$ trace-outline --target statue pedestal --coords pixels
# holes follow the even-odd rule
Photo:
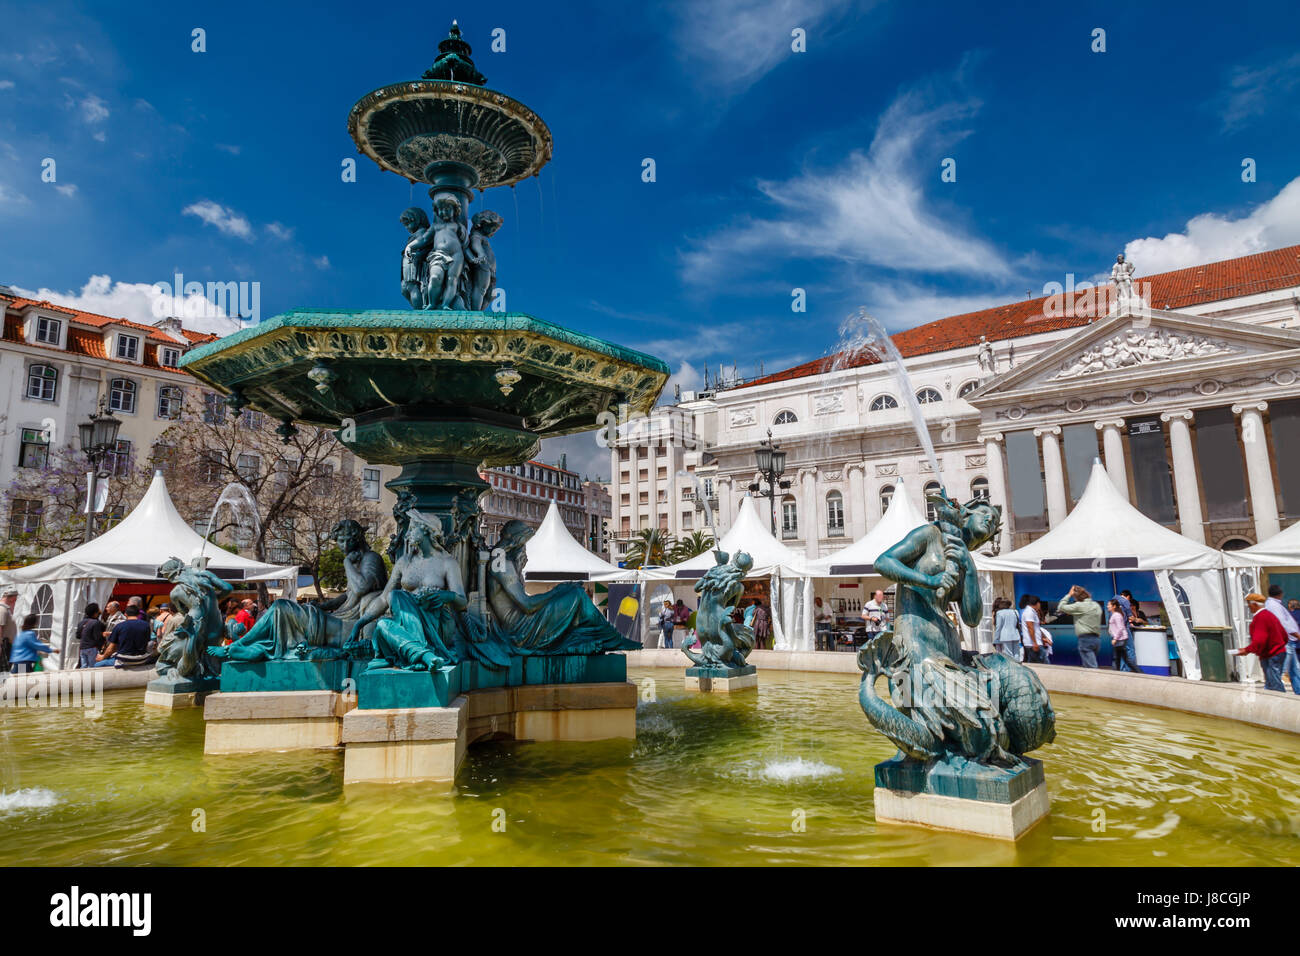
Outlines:
[[[685,690],[707,693],[730,693],[750,689],[757,690],[758,682],[756,667],[752,664],[733,668],[695,666],[687,669],[685,673]]]
[[[343,692],[351,688],[346,681],[367,664],[367,661],[334,660],[324,661],[293,660],[239,661],[226,660],[221,669],[220,688],[223,693],[275,692],[288,691],[326,691]]]
[[[962,761],[919,761],[896,756],[875,766],[874,814],[878,823],[902,823],[970,833],[1005,840],[1017,840],[1050,813],[1050,803],[1041,761],[1025,757],[1026,766],[1015,771]]]
[[[191,708],[201,706],[208,695],[217,691],[219,687],[219,680],[215,677],[204,677],[195,679],[182,679],[158,678],[147,683],[144,701],[145,705],[171,710]]]
[[[342,740],[345,746],[344,783],[452,782],[470,744],[487,738],[541,741],[591,741],[611,739],[635,739],[637,687],[626,681],[616,682],[547,684],[475,689],[462,693],[444,706],[360,708],[347,712],[342,721]]]
[[[214,693],[204,701],[205,735],[204,752],[208,754],[334,748],[340,746],[342,717],[355,706],[356,697],[327,690],[223,693]]]

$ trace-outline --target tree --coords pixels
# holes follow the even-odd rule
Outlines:
[[[715,540],[712,535],[702,530],[694,530],[687,536],[678,540],[671,550],[670,559],[674,564],[707,552],[715,548]]]
[[[624,560],[625,567],[636,568],[647,566],[663,566],[670,563],[670,555],[675,546],[673,537],[661,529],[641,529],[630,547]]]

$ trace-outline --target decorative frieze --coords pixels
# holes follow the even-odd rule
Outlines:
[[[1095,344],[1079,355],[1062,363],[1053,379],[1061,379],[1156,363],[1200,358],[1239,352],[1239,348],[1224,341],[1203,336],[1152,328],[1148,329],[1132,329]]]
[[[757,424],[757,411],[756,406],[748,406],[730,410],[728,422],[730,428],[741,428],[751,426]]]

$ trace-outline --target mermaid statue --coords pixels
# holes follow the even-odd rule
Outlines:
[[[696,629],[702,649],[697,653],[684,646],[682,651],[699,667],[744,668],[746,659],[755,646],[753,631],[749,627],[733,622],[731,612],[744,590],[744,578],[753,565],[752,556],[742,551],[730,558],[726,552],[715,550],[715,566],[707,571],[694,587],[700,596],[696,619]]]
[[[913,761],[938,761],[960,766],[967,762],[1015,770],[1025,767],[1022,755],[1055,739],[1054,714],[1045,688],[1031,669],[1000,654],[978,654],[965,664],[957,629],[946,613],[949,602],[956,602],[962,620],[973,628],[981,620],[983,608],[972,552],[998,534],[1001,510],[984,498],[959,505],[942,494],[929,497],[938,512],[937,520],[914,530],[875,560],[875,572],[899,585],[894,628],[866,644],[857,660],[863,673],[858,699],[869,721]],[[890,700],[878,697],[875,683],[881,674],[889,678]]]

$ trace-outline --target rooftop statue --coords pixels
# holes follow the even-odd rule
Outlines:
[[[755,646],[754,635],[749,627],[733,622],[731,610],[743,594],[744,588],[743,580],[753,565],[752,556],[742,551],[729,558],[726,552],[714,550],[716,565],[707,571],[694,586],[700,596],[696,618],[696,632],[702,646],[698,653],[683,646],[683,653],[700,667],[738,668],[746,666],[746,658]]]
[[[1118,308],[1132,301],[1134,295],[1133,284],[1133,278],[1135,271],[1134,263],[1126,260],[1124,253],[1119,253],[1115,264],[1112,268],[1111,278],[1116,287],[1116,307]]]
[[[978,654],[971,664],[963,664],[959,635],[945,612],[950,601],[957,602],[962,620],[972,627],[980,622],[983,606],[971,552],[998,534],[1001,509],[982,498],[960,505],[939,494],[929,499],[939,510],[937,520],[914,530],[875,561],[875,571],[899,585],[894,628],[868,643],[859,653],[859,665],[864,673],[858,699],[869,721],[913,761],[969,762],[1012,768],[1024,766],[1020,756],[1055,739],[1054,714],[1045,688],[1031,669],[1000,654]],[[889,679],[890,700],[876,696],[876,678],[883,674]]]

